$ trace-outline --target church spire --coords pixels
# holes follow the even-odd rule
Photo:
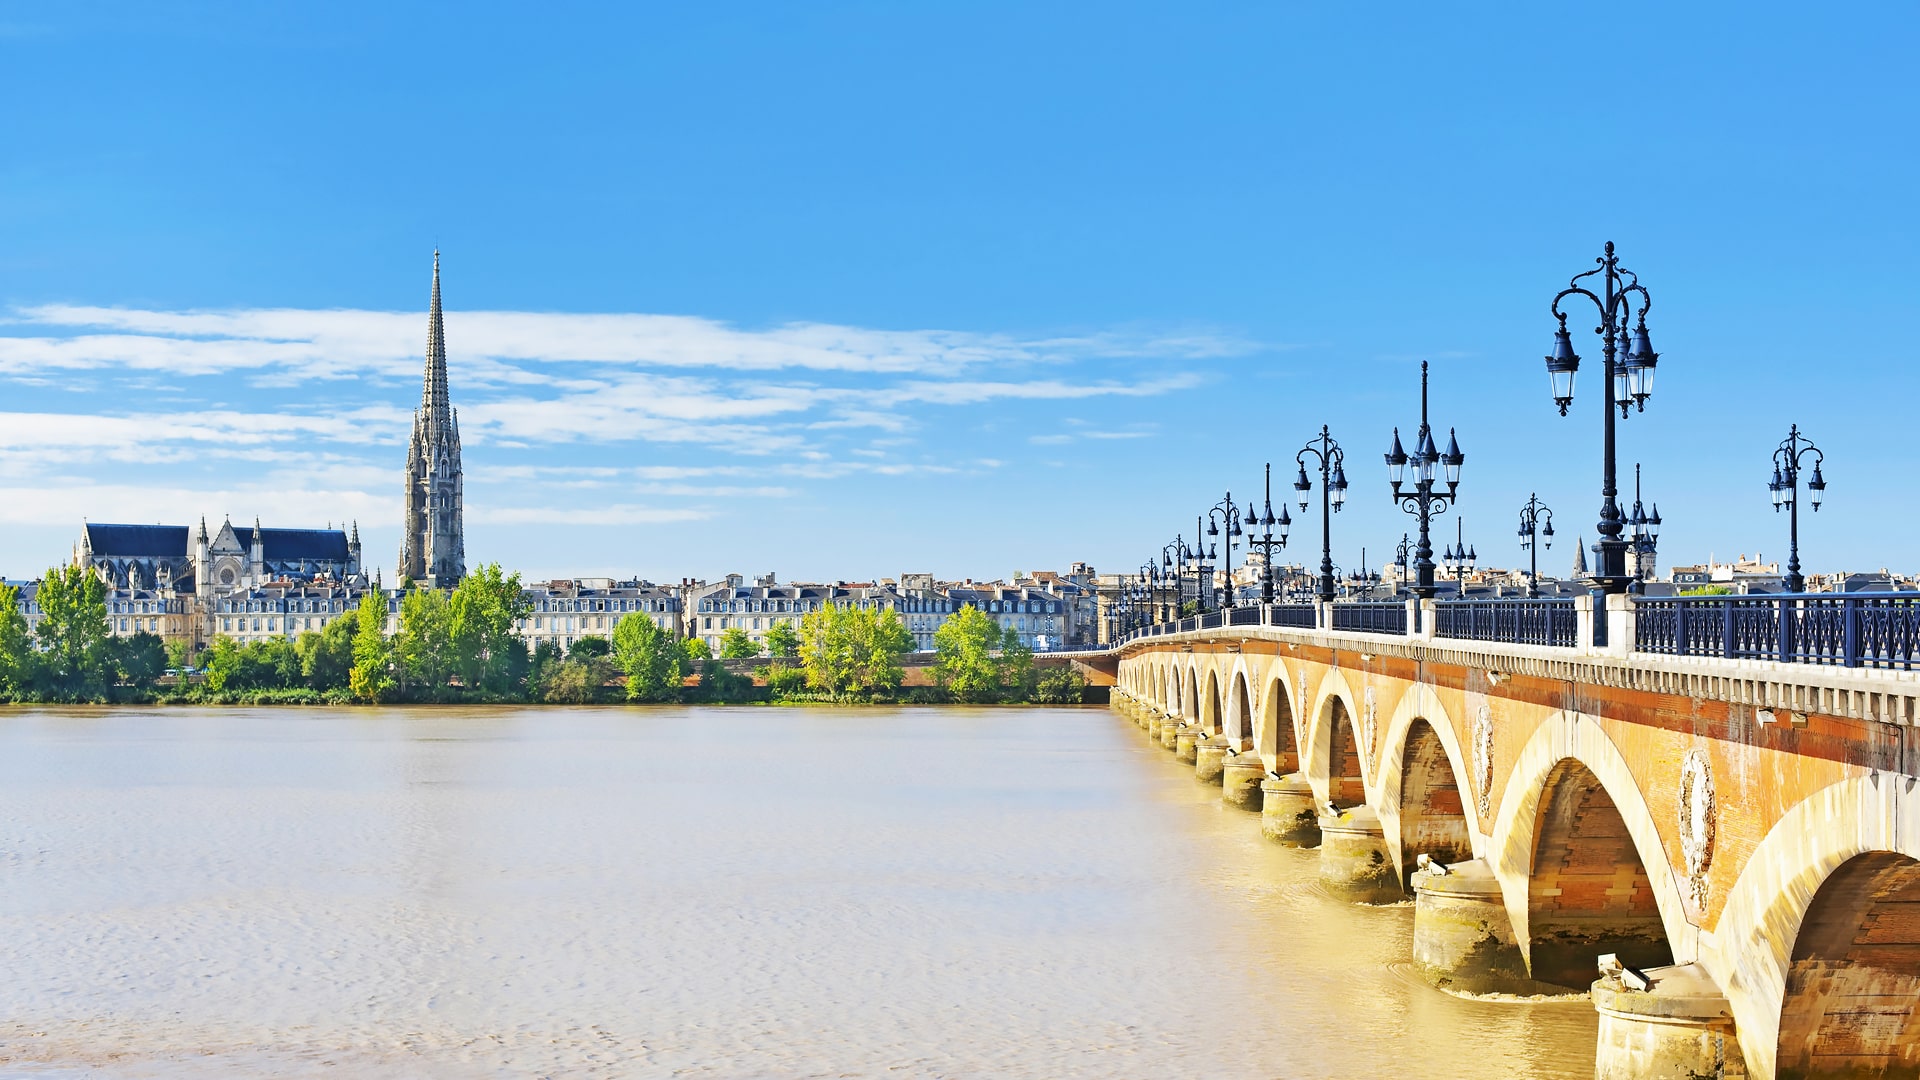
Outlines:
[[[450,405],[440,279],[439,252],[435,250],[422,402],[415,414],[405,468],[405,504],[399,574],[402,581],[426,581],[439,588],[451,588],[464,576],[463,485],[457,417]]]
[[[436,247],[434,257],[428,338],[426,349],[422,407],[430,426],[446,426],[449,411],[448,378],[441,296],[439,253]]]

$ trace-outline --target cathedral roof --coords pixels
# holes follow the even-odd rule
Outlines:
[[[284,529],[262,528],[258,530],[261,537],[263,559],[279,562],[299,560],[346,562],[349,557],[347,536],[344,530]]]
[[[188,526],[104,524],[88,523],[85,528],[88,549],[95,556],[130,557],[183,557],[188,555]]]

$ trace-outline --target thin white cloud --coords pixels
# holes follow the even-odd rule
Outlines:
[[[1084,336],[1027,338],[1006,334],[935,330],[882,330],[806,322],[749,330],[699,317],[640,313],[584,314],[501,311],[450,311],[447,315],[449,357],[478,382],[522,381],[521,363],[567,362],[744,371],[795,369],[842,373],[943,374],[986,365],[1066,362],[1095,356],[1205,359],[1247,354],[1263,346],[1231,335],[1207,332],[1177,334],[1104,332]],[[49,370],[85,370],[119,367],[193,375],[266,368],[289,368],[313,379],[373,373],[400,379],[414,373],[425,346],[423,313],[356,310],[261,309],[222,311],[169,311],[58,304],[16,308],[4,322],[66,334],[0,336],[0,364],[16,377]]]

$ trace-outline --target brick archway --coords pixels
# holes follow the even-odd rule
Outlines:
[[[1256,736],[1257,744],[1273,771],[1283,776],[1301,769],[1297,726],[1294,715],[1292,691],[1287,682],[1284,665],[1275,661],[1260,698],[1260,715]]]
[[[1854,856],[1828,876],[1812,899],[1795,937],[1780,1016],[1775,1076],[1781,1079],[1836,1076],[1868,1078],[1920,1076],[1920,1019],[1915,1016],[1915,1003],[1920,1000],[1920,860],[1890,852],[1872,852]]]
[[[1403,878],[1422,852],[1448,865],[1473,858],[1473,843],[1467,814],[1472,795],[1465,789],[1435,726],[1423,718],[1412,721],[1400,743],[1401,753],[1397,792],[1397,826],[1400,864]]]
[[[1527,893],[1528,937],[1525,950],[1534,979],[1575,988],[1587,986],[1596,976],[1597,957],[1610,952],[1633,967],[1661,966],[1674,962],[1652,882],[1625,821],[1606,786],[1579,760],[1564,759],[1547,775],[1539,801]]]

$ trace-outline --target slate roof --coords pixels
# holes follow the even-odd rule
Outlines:
[[[264,559],[279,562],[300,560],[346,562],[349,556],[347,534],[341,530],[287,529],[261,528],[260,532]]]
[[[185,557],[188,553],[189,528],[185,526],[104,524],[88,523],[85,527],[88,546],[93,555],[115,557]]]

